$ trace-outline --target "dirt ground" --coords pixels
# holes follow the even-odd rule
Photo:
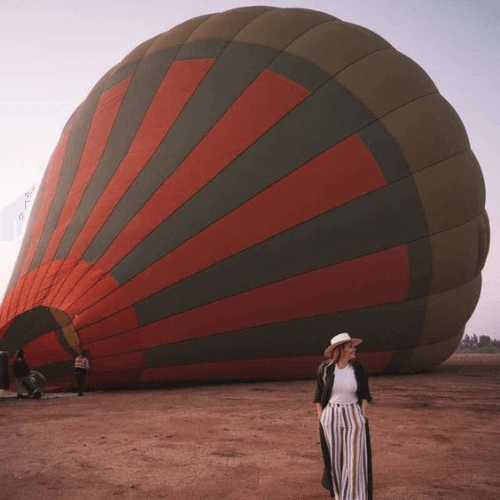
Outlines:
[[[218,385],[135,391],[94,392],[81,397],[70,394],[49,394],[42,400],[17,400],[4,394],[0,401],[0,500],[76,500],[143,499],[312,500],[330,498],[320,484],[322,469],[317,422],[312,401],[314,381],[304,381]],[[500,355],[455,355],[434,372],[414,375],[372,377],[370,382],[374,403],[369,410],[372,439],[375,500],[487,500],[500,498]]]

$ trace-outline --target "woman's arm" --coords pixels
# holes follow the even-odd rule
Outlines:
[[[364,398],[361,402],[361,409],[362,413],[366,420],[367,418],[368,420],[368,415],[369,401],[365,399]]]
[[[357,392],[358,400],[361,402],[365,400],[369,403],[371,403],[372,399],[369,388],[369,378],[368,373],[366,369],[362,363],[357,360],[355,360],[354,368],[355,372],[356,380],[358,384],[358,388]]]
[[[316,389],[313,402],[314,402],[318,419],[322,412],[322,404],[321,404],[324,387],[323,374],[323,368],[324,364],[322,363],[319,368],[317,373],[316,384]]]
[[[316,411],[318,419],[319,418],[321,417],[322,409],[322,405],[319,403],[315,403]]]

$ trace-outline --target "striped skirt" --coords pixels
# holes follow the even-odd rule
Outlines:
[[[367,444],[366,421],[362,414],[360,406],[356,403],[347,405],[329,404],[323,410],[320,420],[329,455],[324,459],[330,470],[333,493],[336,500],[368,500],[368,457]]]

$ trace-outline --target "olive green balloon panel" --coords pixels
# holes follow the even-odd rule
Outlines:
[[[67,123],[41,183],[20,254],[0,314],[0,349],[12,351],[22,346],[30,363],[58,385],[71,385],[72,359],[82,347],[90,350],[90,386],[135,385],[184,380],[282,379],[312,376],[332,335],[345,330],[364,339],[359,355],[373,373],[427,370],[442,362],[454,351],[478,299],[489,234],[484,205],[484,183],[461,121],[422,69],[373,32],[311,10],[248,7],[192,19],[140,45],[102,78]]]

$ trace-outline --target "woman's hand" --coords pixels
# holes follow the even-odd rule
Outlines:
[[[321,417],[322,412],[322,408],[321,404],[317,403],[315,404],[316,410],[316,411],[318,419]]]
[[[366,421],[367,419],[368,421],[368,414],[369,402],[366,400],[362,400],[361,404],[361,408],[362,414]]]

